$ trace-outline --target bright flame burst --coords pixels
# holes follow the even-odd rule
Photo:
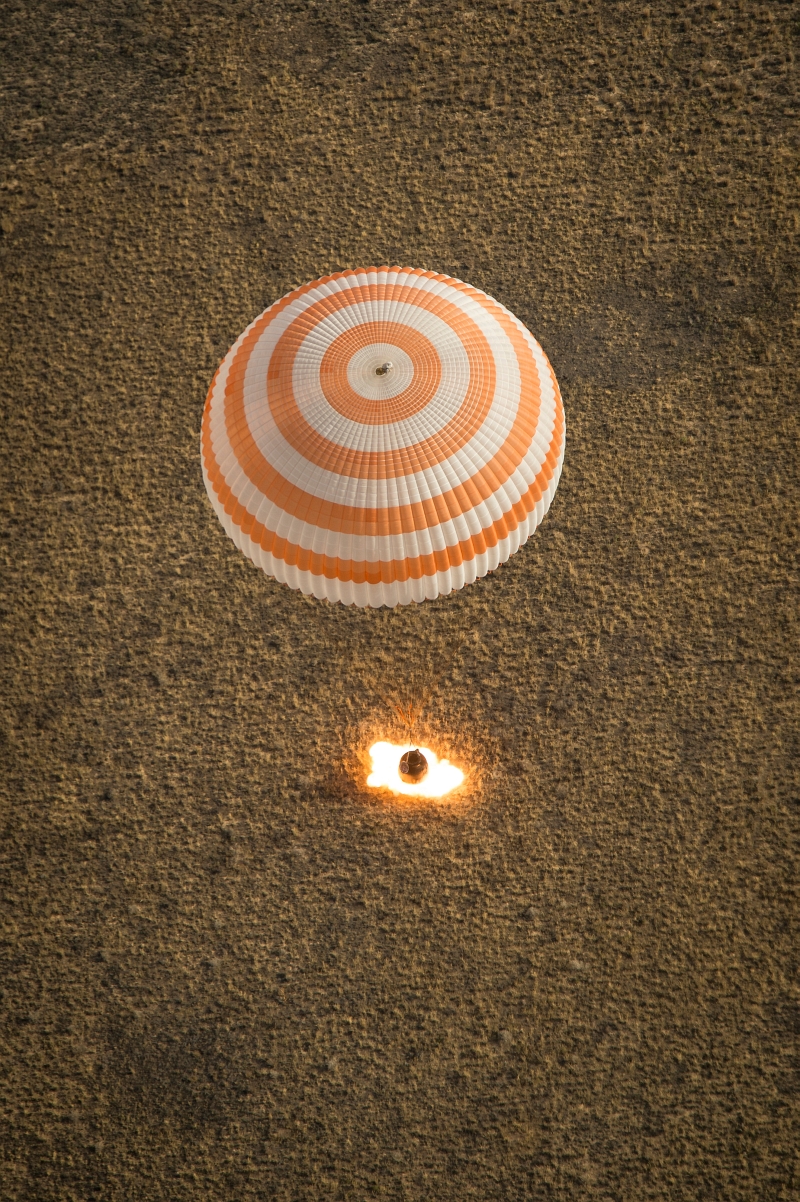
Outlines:
[[[368,786],[375,788],[386,787],[396,794],[426,798],[441,798],[463,782],[464,773],[445,759],[440,760],[429,748],[418,746],[428,763],[428,770],[424,778],[417,784],[410,784],[403,781],[399,774],[399,764],[403,754],[419,745],[411,743],[396,745],[386,742],[376,742],[370,749],[373,770],[367,779]]]

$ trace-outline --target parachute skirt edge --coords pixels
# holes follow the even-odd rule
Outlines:
[[[558,459],[547,488],[527,517],[507,536],[485,552],[444,571],[396,582],[358,582],[329,577],[306,570],[273,556],[256,543],[233,521],[215,494],[206,470],[205,457],[201,455],[203,475],[209,499],[228,536],[249,559],[269,577],[316,599],[358,607],[393,608],[399,605],[422,602],[446,595],[485,576],[507,561],[533,534],[549,510],[559,482],[563,465],[566,433],[563,429]]]

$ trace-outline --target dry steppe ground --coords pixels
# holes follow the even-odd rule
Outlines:
[[[136,0],[4,0],[1,202],[4,520],[2,746],[1,1198],[14,1202],[323,1200],[773,1202],[797,1197],[796,715],[797,348],[795,305],[798,8],[775,0],[607,2]],[[363,612],[310,601],[260,574],[226,538],[203,493],[198,431],[207,386],[226,348],[257,313],[292,287],[336,269],[375,263],[420,265],[470,280],[514,311],[543,343],[562,384],[569,428],[565,471],[550,514],[530,543],[494,575],[447,599],[398,611]],[[360,756],[373,733],[398,734],[385,698],[409,675],[428,689],[423,731],[473,770],[457,806],[395,805],[366,791]]]

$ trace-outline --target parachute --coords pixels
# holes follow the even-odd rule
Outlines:
[[[270,576],[317,598],[365,606],[392,606],[431,599],[467,585],[507,560],[531,535],[547,512],[559,480],[564,455],[565,421],[558,383],[542,348],[519,320],[485,293],[455,278],[411,268],[371,267],[329,275],[290,292],[254,320],[229,351],[215,375],[205,405],[201,437],[202,467],[209,498],[224,528],[237,546]]]

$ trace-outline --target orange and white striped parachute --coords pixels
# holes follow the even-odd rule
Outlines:
[[[524,543],[545,515],[558,483],[564,454],[565,422],[558,384],[543,350],[524,326],[496,300],[457,279],[410,268],[373,267],[334,274],[299,288],[272,305],[245,330],[218,368],[207,398],[202,427],[203,472],[209,497],[230,538],[267,574],[318,598],[365,606],[393,606],[449,593],[498,567]]]

